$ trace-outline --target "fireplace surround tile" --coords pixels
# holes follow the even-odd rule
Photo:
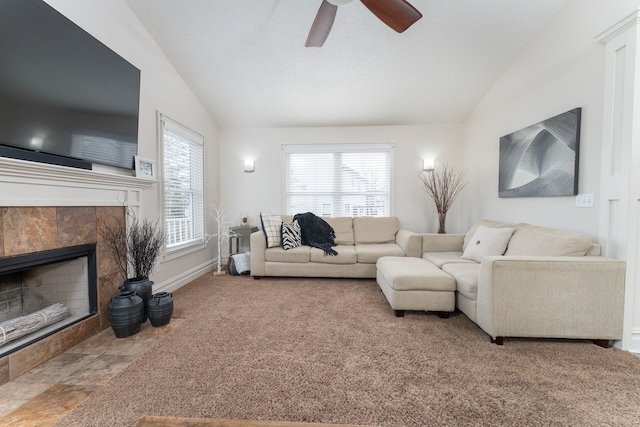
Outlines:
[[[9,359],[7,355],[4,357],[0,358],[0,384],[4,384],[10,381]]]
[[[57,249],[57,220],[55,207],[5,207],[3,211],[4,255],[9,256],[36,252],[53,249]]]
[[[103,329],[101,327],[100,316],[94,316],[60,331],[61,349],[63,352],[73,347],[83,341],[98,333]]]
[[[97,231],[96,216],[96,207],[59,207],[56,209],[57,217],[57,232],[58,246],[61,247],[73,246],[96,242]]]
[[[14,379],[26,372],[61,353],[61,346],[59,336],[55,334],[42,339],[8,356],[9,360],[10,378]]]

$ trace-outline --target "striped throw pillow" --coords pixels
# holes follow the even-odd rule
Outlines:
[[[284,250],[292,249],[296,247],[301,246],[301,228],[297,220],[295,220],[290,224],[283,222],[281,228],[281,234],[282,246]]]

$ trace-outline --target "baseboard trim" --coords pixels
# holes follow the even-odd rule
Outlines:
[[[214,270],[214,261],[208,261],[177,276],[161,283],[155,283],[153,286],[153,293],[162,292],[167,292],[171,293],[194,280]]]

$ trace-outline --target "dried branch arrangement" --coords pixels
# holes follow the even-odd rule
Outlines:
[[[156,221],[150,221],[145,218],[141,220],[135,216],[127,207],[128,227],[119,217],[109,217],[98,222],[103,237],[115,259],[119,270],[131,281],[136,281],[148,279],[154,267],[166,240],[163,227]]]
[[[216,206],[215,204],[211,204],[209,214],[216,222],[217,226],[217,232],[210,235],[208,233],[205,243],[207,243],[212,237],[217,237],[217,274],[222,274],[222,244],[227,241],[232,237],[236,235],[235,232],[230,229],[231,222],[228,218],[228,214],[222,206]]]
[[[438,233],[445,233],[444,223],[446,218],[446,214],[462,190],[468,183],[462,181],[466,172],[456,173],[453,168],[445,164],[440,172],[417,172],[422,181],[424,189],[434,202],[439,215],[440,227]]]

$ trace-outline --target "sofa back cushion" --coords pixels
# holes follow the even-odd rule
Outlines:
[[[516,229],[509,242],[505,255],[509,256],[513,255],[518,256],[584,256],[592,246],[592,241],[588,236],[578,233],[521,223],[516,225]]]
[[[334,240],[337,245],[353,245],[354,243],[353,218],[349,217],[329,218],[323,217],[324,220],[332,227],[334,231],[336,236]]]
[[[396,235],[400,228],[399,218],[395,217],[355,217],[353,220],[353,226],[355,243],[386,243],[395,242],[396,238]]]
[[[487,227],[498,228],[513,228],[514,226],[506,223],[495,221],[483,219],[476,222],[471,227],[465,235],[463,243],[463,251],[466,249],[473,236],[477,230],[480,225]]]

